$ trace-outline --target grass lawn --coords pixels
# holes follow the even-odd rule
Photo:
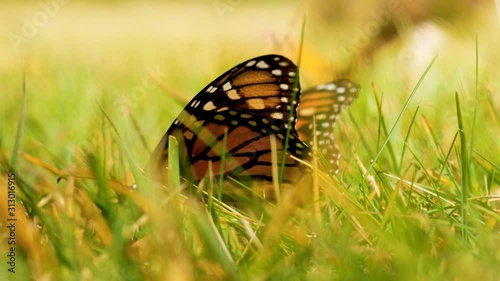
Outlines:
[[[407,1],[374,2],[359,8],[341,1],[274,1],[190,1],[184,4],[155,1],[139,2],[56,1],[0,3],[0,79],[0,280],[495,280],[500,280],[500,47],[498,7],[478,0],[473,6],[462,1],[447,9],[431,3],[412,4]],[[363,87],[357,100],[342,114],[334,129],[342,155],[341,170],[332,176],[312,166],[313,176],[307,176],[278,203],[255,200],[247,204],[263,207],[260,216],[204,196],[189,198],[176,186],[169,189],[153,184],[142,172],[153,149],[187,102],[206,85],[229,68],[249,58],[270,53],[282,54],[297,62],[304,14],[305,28],[300,68],[302,88],[346,76]],[[400,33],[391,37],[391,25]],[[318,190],[320,196],[314,200],[311,195]]]

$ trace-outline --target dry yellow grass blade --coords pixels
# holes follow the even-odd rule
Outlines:
[[[95,180],[95,178],[90,170],[86,169],[79,169],[75,171],[67,172],[61,170],[54,166],[35,157],[24,152],[21,152],[21,156],[26,160],[36,166],[43,168],[61,178],[67,179],[70,177],[77,179],[86,179]],[[118,181],[113,179],[108,179],[107,182],[108,186],[114,191],[121,195],[127,196],[130,199],[144,210],[151,210],[151,205],[149,201],[138,193],[137,190],[133,189],[129,186]]]

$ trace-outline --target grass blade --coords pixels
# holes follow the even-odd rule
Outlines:
[[[382,93],[382,95],[380,99],[379,99],[377,91],[374,84],[372,82],[372,86],[373,94],[374,94],[377,105],[377,109],[379,117],[378,120],[378,133],[377,146],[379,146],[382,135],[382,131],[386,138],[388,138],[387,122],[385,122],[384,113],[382,110],[383,99],[384,97]],[[397,169],[398,166],[393,146],[391,142],[387,142],[387,148],[389,152],[390,158],[390,160],[394,168]]]
[[[406,111],[408,107],[410,102],[426,76],[430,69],[434,63],[437,57],[437,54],[431,61],[427,67],[414,88],[411,93],[399,115],[394,125],[391,129],[386,139],[380,148],[366,172],[363,177],[366,179],[370,172],[373,168],[378,159],[391,138],[392,135],[395,129],[399,123],[403,115]]]
[[[136,165],[137,162],[135,160],[130,151],[123,140],[117,128],[113,122],[110,117],[104,109],[99,103],[98,105],[111,126],[115,132],[118,138],[118,142],[125,154],[129,163],[130,168],[135,180],[135,182],[139,187],[144,186],[144,182],[142,179],[141,173]]]
[[[296,102],[297,95],[300,95],[299,83],[300,79],[300,69],[301,57],[305,32],[306,19],[304,15],[303,22],[301,32],[301,37],[298,57],[296,74],[294,84],[292,91],[292,100],[289,112],[289,117],[287,121],[287,131],[286,131],[281,161],[279,177],[279,181],[280,185],[281,185],[284,174],[285,165],[288,147],[290,131],[292,127],[292,116],[295,111],[296,107]]]
[[[407,148],[410,136],[411,131],[415,122],[416,117],[418,113],[420,107],[418,105],[414,114],[411,121],[406,135],[405,138],[401,154],[400,159],[400,161],[398,173],[401,173],[403,164],[404,162],[405,153]]]
[[[27,98],[26,75],[26,63],[23,57],[23,61],[22,84],[22,89],[23,99],[22,103],[20,120],[19,120],[17,132],[11,158],[11,167],[14,171],[16,169],[19,157],[19,151],[22,145],[23,136],[24,134],[25,122],[26,108]]]
[[[461,165],[462,183],[461,204],[460,208],[461,216],[461,221],[462,235],[464,240],[466,240],[467,230],[467,209],[469,193],[469,174],[468,169],[469,165],[468,156],[467,142],[464,128],[462,115],[458,93],[455,93],[456,103],[457,117],[460,139]]]
[[[168,179],[169,187],[177,189],[180,188],[180,175],[179,158],[179,154],[178,143],[175,137],[171,135],[168,140]]]
[[[227,147],[227,142],[228,130],[226,129],[225,128],[224,132],[222,148],[221,155],[220,166],[219,170],[220,168],[219,174],[222,176],[219,176],[219,180],[217,194],[217,199],[220,201],[222,198],[222,192],[224,181],[224,176],[226,157],[229,156],[226,151]]]

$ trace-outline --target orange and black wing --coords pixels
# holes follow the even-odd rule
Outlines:
[[[340,153],[335,141],[333,133],[333,126],[342,110],[345,108],[357,98],[360,88],[355,84],[346,78],[327,83],[318,85],[316,87],[305,90],[301,93],[301,102],[297,109],[297,117],[296,128],[300,139],[306,143],[309,147],[312,147],[313,137],[313,115],[316,123],[317,146],[319,151],[329,162],[330,167],[332,171],[338,170],[339,166]]]
[[[296,116],[295,107],[298,103],[300,89],[296,64],[280,55],[267,55],[245,61],[226,72],[207,86],[194,97],[175,120],[153,153],[152,163],[159,174],[166,174],[167,164],[168,136],[173,135],[180,144],[181,175],[191,181],[198,181],[205,177],[210,165],[215,176],[230,176],[241,180],[250,179],[272,180],[271,169],[271,135],[276,138],[279,166],[284,152],[286,153],[284,182],[294,182],[301,176],[299,163],[290,156],[301,158],[309,153],[308,149],[298,137],[295,127]],[[289,132],[289,142],[285,152],[285,137]],[[292,124],[288,128],[289,118]]]

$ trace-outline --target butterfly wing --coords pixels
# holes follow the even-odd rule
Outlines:
[[[306,143],[309,147],[312,147],[313,137],[313,115],[316,123],[317,146],[320,153],[328,160],[332,171],[336,171],[339,167],[340,152],[335,142],[333,131],[333,126],[341,111],[349,105],[357,98],[360,88],[348,79],[340,79],[305,90],[301,94],[301,102],[297,110],[297,119],[296,126],[300,139]]]
[[[285,152],[285,182],[295,182],[300,176],[300,166],[291,156],[301,157],[308,148],[299,139],[295,127],[295,106],[299,100],[298,94],[300,90],[297,69],[294,63],[280,55],[266,55],[246,61],[234,67],[212,82],[194,97],[175,120],[152,155],[152,165],[158,169],[156,173],[166,174],[168,151],[168,136],[173,135],[181,145],[181,176],[193,181],[199,181],[205,176],[211,163],[214,176],[230,176],[240,179],[259,179],[272,180],[270,139],[273,134],[277,141],[278,161]],[[284,150],[284,141],[288,129],[289,131],[289,140],[287,151]],[[225,133],[227,145],[223,146]],[[289,118],[292,126],[287,128]]]

